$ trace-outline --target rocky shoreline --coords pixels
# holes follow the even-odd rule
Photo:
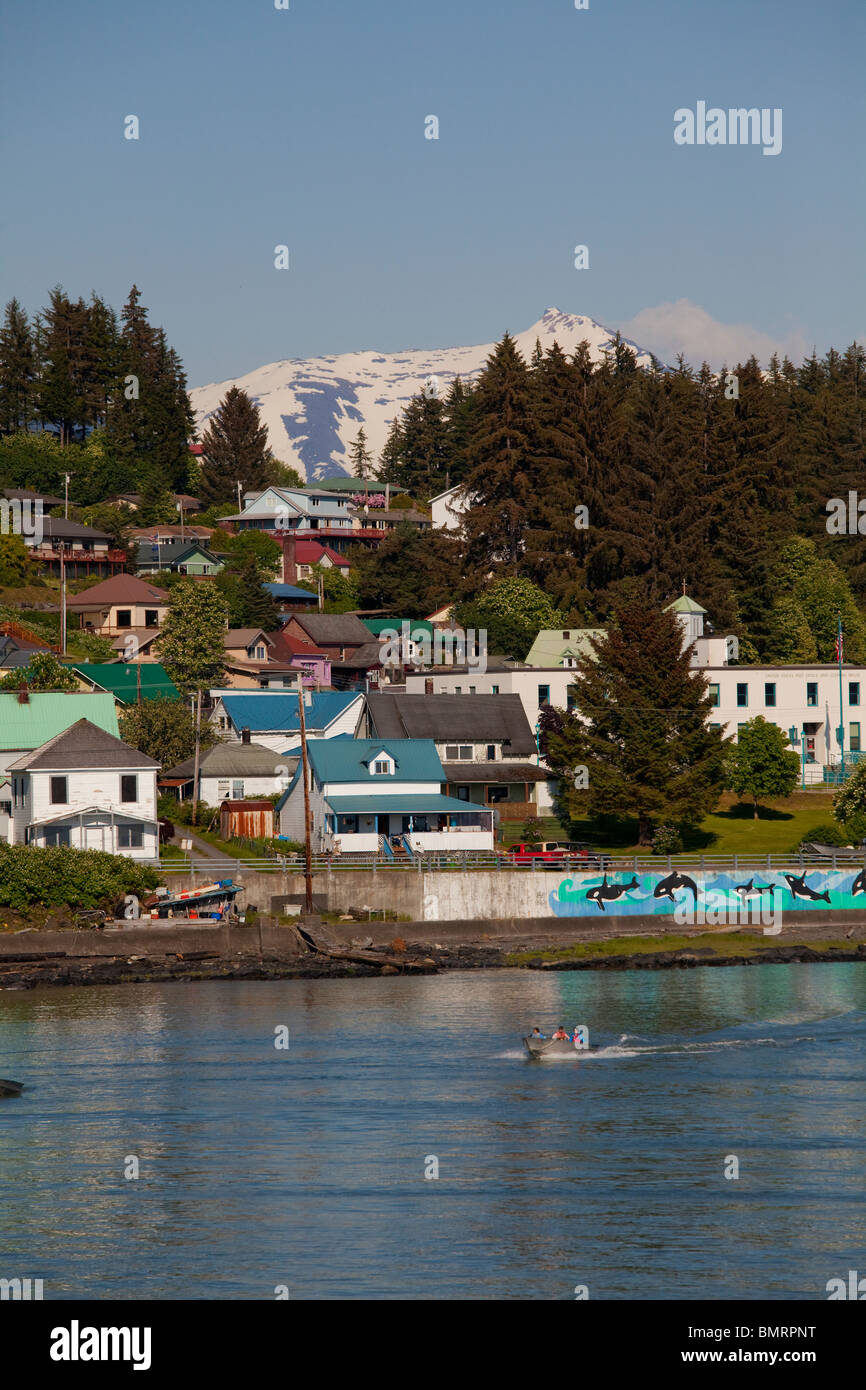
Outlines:
[[[741,954],[722,954],[711,946],[691,945],[685,948],[545,959],[542,953],[524,948],[469,944],[448,947],[415,943],[399,951],[390,950],[375,962],[336,960],[312,953],[289,958],[250,951],[234,954],[204,951],[147,956],[83,956],[29,953],[29,958],[0,957],[0,992],[29,990],[33,988],[164,982],[190,983],[203,980],[257,980],[378,977],[384,975],[431,975],[455,970],[522,969],[549,971],[610,971],[683,969],[802,963],[866,962],[866,944],[848,947],[826,946],[818,950],[806,943],[747,949]]]

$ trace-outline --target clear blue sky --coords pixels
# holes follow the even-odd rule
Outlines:
[[[287,12],[261,0],[6,0],[0,20],[0,129],[3,197],[0,296],[38,309],[54,282],[76,295],[97,289],[119,308],[132,281],[186,363],[190,386],[230,377],[279,358],[482,342],[528,327],[550,305],[628,328],[647,345],[669,355],[679,335],[691,358],[729,346],[731,332],[764,344],[826,348],[866,336],[863,257],[866,3],[855,0],[590,0],[589,11],[575,11],[572,0],[295,0]],[[673,142],[674,110],[707,105],[783,108],[783,150],[776,158],[754,147],[678,147]],[[291,270],[273,269],[273,247],[290,246]],[[123,139],[123,117],[140,117],[140,141]],[[572,268],[576,243],[590,246],[590,269]],[[439,117],[440,140],[424,139],[424,117]]]

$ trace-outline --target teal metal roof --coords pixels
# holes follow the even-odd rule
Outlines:
[[[402,636],[402,625],[405,621],[408,625],[410,639],[414,638],[416,631],[423,636],[432,637],[434,631],[432,623],[427,620],[410,620],[397,617],[388,619],[364,619],[365,624],[376,637],[380,636],[383,631],[396,631],[398,635]]]
[[[308,741],[308,755],[317,781],[323,784],[371,780],[371,790],[377,785],[392,785],[399,782],[431,782],[440,785],[446,778],[433,740],[417,739],[340,739]],[[370,763],[383,750],[395,760],[395,772],[390,776],[376,776],[370,772]]]
[[[393,793],[376,796],[328,796],[325,803],[337,814],[397,814],[408,815],[430,813],[469,814],[476,815],[488,808],[440,794],[416,794],[404,795]]]
[[[114,695],[108,692],[74,693],[47,692],[43,693],[31,693],[28,702],[21,704],[17,693],[0,692],[0,750],[33,750],[64,731],[83,718],[115,737],[119,737],[117,710]]]

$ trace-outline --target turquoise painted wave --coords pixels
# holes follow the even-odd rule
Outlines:
[[[800,873],[774,871],[746,876],[700,871],[690,874],[677,871],[646,873],[620,872],[602,875],[581,875],[564,879],[549,895],[549,906],[556,916],[597,916],[608,911],[620,916],[673,915],[682,903],[730,913],[747,906],[751,909],[816,910],[866,910],[866,869],[811,870]]]

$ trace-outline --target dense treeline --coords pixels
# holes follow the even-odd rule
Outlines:
[[[117,492],[138,492],[151,501],[173,491],[188,491],[190,460],[188,445],[195,428],[184,371],[178,354],[168,343],[163,329],[151,325],[137,287],[133,286],[119,319],[111,306],[94,293],[89,300],[73,299],[59,286],[50,291],[48,303],[31,321],[16,298],[6,304],[0,336],[0,474],[4,485],[62,491],[64,472],[75,474],[74,495],[85,506]]]
[[[740,632],[752,655],[798,660],[815,645],[824,660],[825,634],[816,643],[805,630],[812,618],[791,591],[780,593],[785,553],[802,590],[804,565],[813,572],[808,589],[822,569],[840,589],[842,606],[866,597],[866,543],[861,535],[829,536],[827,502],[863,487],[866,352],[857,344],[819,359],[814,354],[799,367],[774,357],[765,372],[755,358],[716,374],[705,364],[696,372],[680,358],[674,369],[638,367],[634,351],[617,337],[603,363],[593,363],[585,343],[569,358],[556,346],[525,361],[507,334],[473,383],[455,382],[444,398],[426,393],[415,398],[393,427],[380,466],[380,477],[424,499],[460,481],[474,500],[448,575],[438,553],[424,575],[427,593],[435,576],[454,598],[504,573],[529,578],[576,620],[604,623],[622,602],[639,597],[656,604],[675,598],[685,585],[709,612],[717,630]],[[372,588],[386,589],[388,555],[383,557]],[[778,605],[789,604],[784,623]],[[812,544],[797,550],[797,537]]]

